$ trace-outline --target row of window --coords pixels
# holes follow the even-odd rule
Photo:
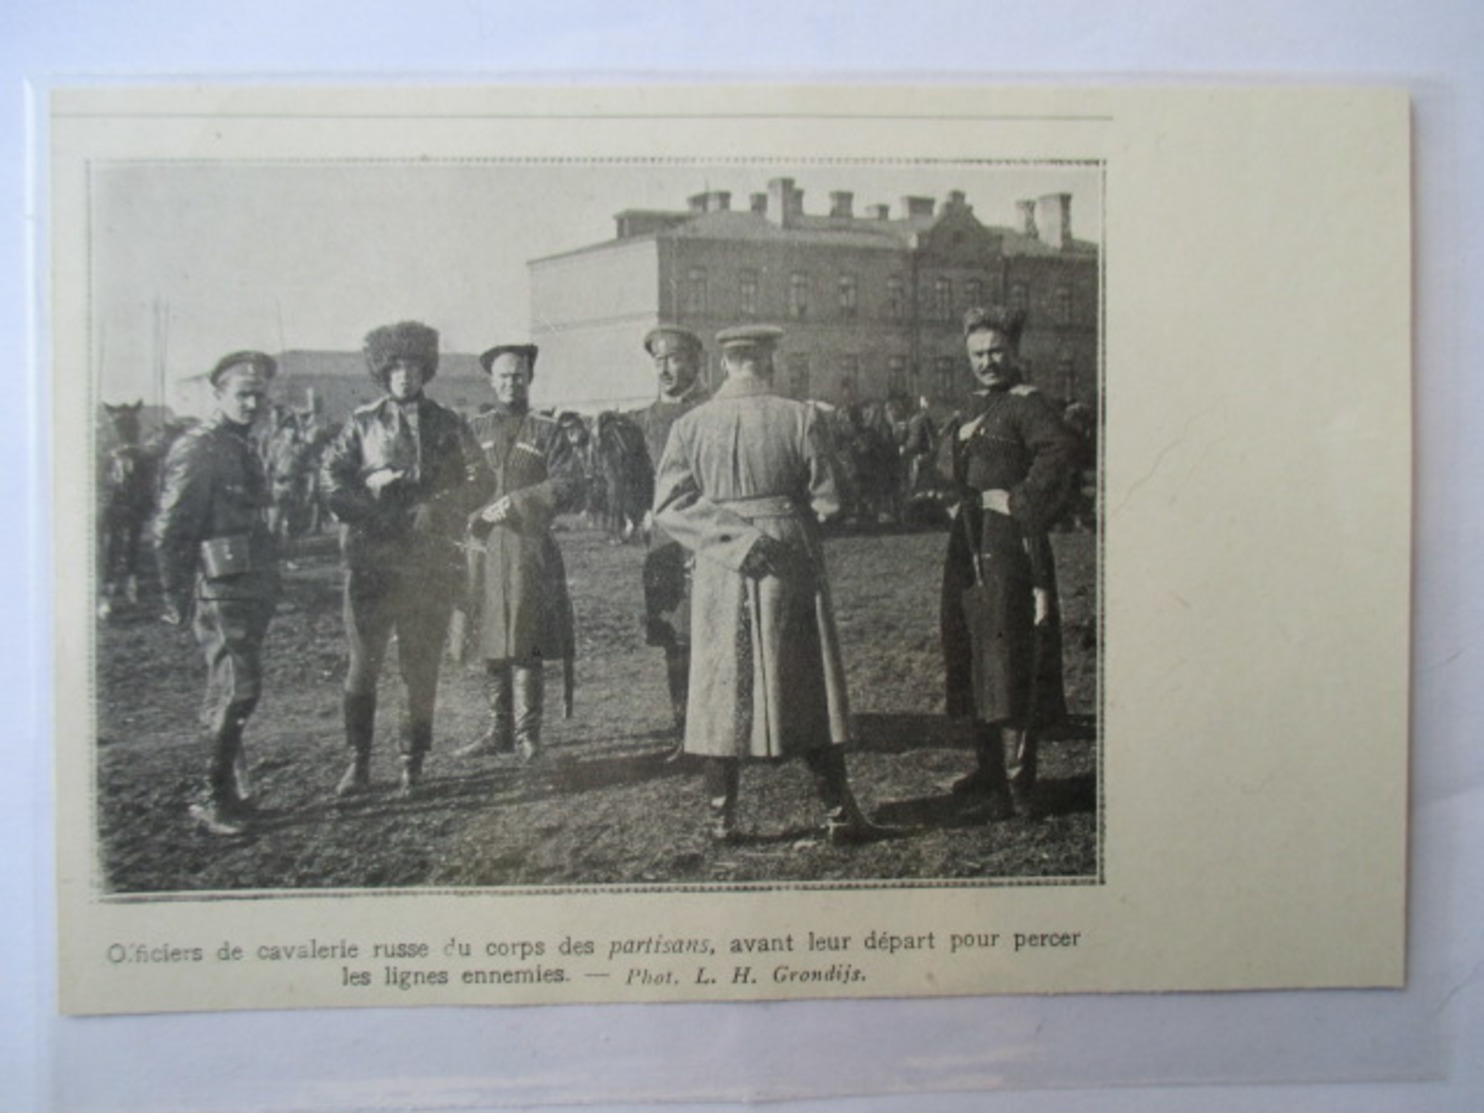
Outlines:
[[[778,386],[789,396],[800,399],[814,397],[863,398],[881,393],[874,386],[862,384],[860,355],[848,354],[815,361],[807,353],[784,356]],[[885,393],[915,398],[923,395],[942,400],[958,397],[970,384],[968,365],[961,356],[940,356],[925,364],[911,364],[907,356],[897,355],[887,357]],[[1067,349],[1058,357],[1054,373],[1047,378],[1048,387],[1059,390],[1067,397],[1077,397],[1078,379],[1073,354]]]
[[[957,299],[953,281],[945,276],[934,277],[924,310],[925,318],[952,322],[964,309],[1000,299],[999,281],[987,286],[985,281],[976,277],[961,281]],[[788,277],[786,313],[790,319],[804,320],[819,312],[812,276],[803,272],[792,272]],[[706,314],[712,310],[712,281],[706,267],[689,267],[684,290],[684,311],[689,314]],[[860,301],[859,281],[855,275],[841,274],[834,284],[834,316],[851,319],[859,315]],[[738,276],[738,314],[744,318],[760,315],[760,271],[743,269]],[[910,310],[905,280],[900,276],[886,277],[882,315],[891,320],[906,319]],[[1051,312],[1055,324],[1072,324],[1073,301],[1071,289],[1063,284],[1053,291]],[[1010,282],[1006,304],[1013,309],[1029,309],[1030,291],[1025,281]]]

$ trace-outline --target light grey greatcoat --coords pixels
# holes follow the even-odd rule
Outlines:
[[[750,379],[730,379],[709,401],[676,420],[657,473],[655,516],[664,531],[696,554],[691,623],[692,649],[685,750],[700,755],[778,758],[848,739],[850,732],[845,678],[816,522],[840,511],[833,457],[822,421],[811,406],[774,395],[767,383]],[[788,544],[798,559],[784,577],[747,578],[739,571],[748,552],[763,533]]]

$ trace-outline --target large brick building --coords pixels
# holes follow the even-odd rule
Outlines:
[[[970,383],[959,322],[967,307],[994,301],[1024,307],[1029,313],[1021,351],[1032,380],[1055,397],[1092,401],[1097,391],[1099,247],[1071,235],[1071,194],[1057,193],[1018,203],[1020,227],[991,227],[979,221],[961,191],[943,198],[904,197],[895,216],[887,205],[872,205],[856,216],[851,192],[831,192],[829,215],[808,215],[792,178],[777,178],[739,210],[725,191],[691,196],[687,211],[628,210],[617,214],[614,240],[530,261],[532,335],[562,396],[598,404],[644,399],[654,390],[639,341],[654,324],[671,321],[692,328],[707,341],[707,375],[714,384],[722,374],[711,338],[718,329],[750,320],[781,324],[787,333],[779,354],[779,388],[790,395],[842,403],[899,393],[926,396],[942,407],[956,404]]]

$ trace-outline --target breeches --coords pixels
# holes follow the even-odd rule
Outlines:
[[[272,600],[197,599],[192,629],[205,655],[207,667],[207,686],[201,710],[201,722],[204,729],[215,732],[222,729],[229,718],[246,718],[261,694],[262,668],[262,647],[274,609]]]
[[[445,590],[430,590],[420,581],[398,574],[351,569],[346,580],[344,613],[350,660],[344,689],[348,695],[373,696],[392,633],[397,634],[399,667],[407,692],[409,718],[416,722],[432,719],[440,662],[453,602]]]

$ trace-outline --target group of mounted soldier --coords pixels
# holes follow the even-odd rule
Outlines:
[[[580,424],[533,411],[529,394],[538,354],[534,344],[497,344],[480,357],[494,400],[468,422],[424,392],[438,368],[438,333],[417,321],[383,326],[366,335],[363,354],[382,397],[355,410],[332,438],[312,414],[277,413],[260,433],[276,362],[263,352],[233,352],[210,371],[214,413],[170,444],[158,483],[153,534],[168,618],[190,622],[209,669],[200,722],[209,757],[206,795],[189,809],[203,829],[225,836],[249,830],[254,810],[241,775],[243,730],[261,695],[262,646],[279,595],[283,539],[305,528],[310,491],[341,525],[347,663],[341,711],[349,761],[333,792],[343,797],[369,792],[380,673],[393,634],[407,699],[398,737],[401,797],[417,793],[431,748],[439,669],[450,634],[487,676],[488,727],[454,755],[539,762],[548,664],[563,663],[569,715],[575,619],[553,521],[601,494],[611,529],[622,535],[635,525],[648,544],[640,593],[645,643],[661,650],[680,754],[702,757],[711,835],[733,841],[742,759],[802,757],[815,780],[832,842],[849,843],[881,835],[851,794],[844,757],[852,722],[821,541],[821,526],[847,512],[900,520],[905,499],[924,490],[950,493],[954,525],[944,567],[943,626],[949,712],[977,722],[978,769],[955,785],[967,813],[989,821],[1035,810],[1035,727],[1062,710],[1054,571],[1046,534],[1074,493],[1078,442],[1055,408],[1020,379],[1017,354],[1022,315],[990,308],[965,317],[966,346],[977,385],[971,406],[936,431],[925,401],[839,409],[783,398],[772,389],[778,329],[747,325],[717,334],[727,378],[713,396],[700,381],[702,341],[683,327],[659,326],[643,339],[659,388],[650,406]]]

